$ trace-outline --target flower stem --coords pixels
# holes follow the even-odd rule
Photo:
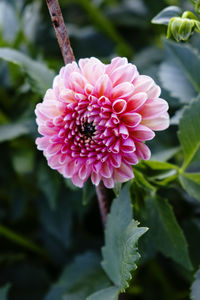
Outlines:
[[[71,47],[69,38],[64,21],[58,0],[46,0],[49,11],[56,35],[62,54],[65,64],[71,63],[71,62],[75,61],[75,59],[72,48]]]
[[[109,198],[108,191],[102,182],[101,181],[97,187],[96,186],[96,190],[99,206],[100,212],[101,214],[103,227],[105,228],[107,217],[107,216],[109,212],[110,203]]]

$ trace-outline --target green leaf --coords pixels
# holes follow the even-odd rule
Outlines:
[[[171,96],[174,97],[178,98],[181,103],[188,103],[188,101],[195,97],[197,94],[191,83],[188,80],[185,74],[181,69],[177,63],[172,61],[168,59],[165,63],[164,61],[160,66],[159,73],[159,77],[162,85],[165,89],[169,91]]]
[[[184,112],[179,124],[179,130],[178,134],[180,142],[184,152],[184,159],[183,170],[186,169],[186,168],[191,161],[195,154],[199,148],[200,144],[200,120],[199,116],[200,110],[200,96],[197,97],[197,98],[193,100],[189,106],[185,108]]]
[[[7,300],[8,299],[7,296],[8,298],[8,293],[10,288],[10,284],[6,284],[4,287],[0,288],[0,299],[3,300]]]
[[[188,194],[190,195],[196,199],[200,201],[200,173],[184,173],[179,177],[181,184]]]
[[[199,300],[200,292],[200,267],[196,273],[195,277],[195,281],[193,283],[191,287],[191,292],[190,296],[192,300]]]
[[[132,220],[132,208],[130,204],[129,195],[129,185],[125,185],[125,187],[121,191],[119,197],[113,201],[110,214],[108,215],[106,228],[105,235],[105,245],[102,249],[103,259],[102,266],[105,271],[109,277],[117,287],[119,287],[121,291],[124,291],[128,285],[128,281],[132,278],[131,271],[135,270],[136,266],[135,262],[139,259],[140,255],[137,251],[137,242],[140,237],[147,231],[147,228],[142,227],[138,227],[139,223],[136,221]]]
[[[164,9],[153,18],[152,23],[155,24],[161,24],[168,25],[170,20],[172,20],[170,19],[176,16],[179,16],[181,13],[181,9],[179,7],[175,6],[170,6]]]
[[[118,300],[119,289],[116,287],[108,287],[110,288],[103,289],[89,296],[86,300]]]
[[[169,41],[165,41],[165,44],[166,48],[174,58],[183,72],[185,73],[185,75],[196,91],[198,94],[200,91],[200,57],[198,51],[187,44],[178,44],[174,42]]]
[[[107,288],[110,285],[103,271],[100,266],[100,258],[96,254],[91,252],[87,252],[87,253],[77,256],[73,262],[65,268],[60,278],[57,283],[53,285],[53,286],[47,295],[43,300],[75,300],[86,299],[90,295],[95,292],[101,289]]]
[[[113,191],[115,195],[115,197],[118,197],[122,187],[122,183],[118,182],[115,182],[115,184],[113,190]]]
[[[20,122],[7,124],[5,125],[0,125],[0,143],[3,142],[11,140],[15,138],[17,138],[23,135],[30,133],[31,130],[30,129],[31,126],[29,125],[32,125],[32,121],[22,121]]]
[[[165,89],[168,90],[173,97],[177,97],[181,102],[186,103],[196,96],[200,91],[200,57],[197,51],[189,45],[180,44],[170,41],[165,41],[165,49],[167,50],[169,57],[166,62],[162,63],[160,68],[159,75],[162,84]]]
[[[0,58],[12,63],[19,65],[22,69],[28,76],[29,81],[32,88],[36,93],[43,95],[46,91],[46,90],[52,86],[52,82],[55,75],[53,71],[48,68],[44,63],[37,61],[35,61],[30,58],[24,54],[19,52],[19,51],[8,48],[0,48]]]
[[[167,199],[157,197],[146,198],[146,208],[142,216],[145,219],[144,224],[150,228],[148,233],[145,236],[143,240],[146,246],[145,252],[152,252],[152,248],[155,251],[159,251],[167,257],[171,258],[178,263],[182,265],[185,269],[191,270],[192,266],[189,255],[187,242],[184,235],[182,230],[178,224],[172,208]]]
[[[135,177],[133,181],[133,182],[135,181],[141,190],[142,191],[147,190],[145,191],[150,191],[155,190],[155,187],[149,183],[149,182],[145,177],[143,173],[137,170],[134,170],[134,173]]]
[[[155,170],[166,170],[173,169],[177,169],[179,168],[175,165],[167,162],[154,161],[150,160],[152,161],[146,161],[143,163],[152,169]]]

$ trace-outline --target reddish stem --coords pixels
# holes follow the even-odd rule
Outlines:
[[[71,47],[69,38],[64,21],[58,0],[46,0],[49,11],[56,35],[62,54],[65,64],[71,63],[71,62],[75,61],[75,59],[72,48]]]
[[[109,198],[108,191],[102,182],[100,182],[100,183],[96,188],[96,190],[98,201],[101,214],[103,226],[105,228],[107,218],[108,212],[109,214],[110,203]]]

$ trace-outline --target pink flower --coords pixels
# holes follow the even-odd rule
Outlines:
[[[61,68],[59,75],[55,77],[52,89],[47,90],[43,102],[38,104],[35,111],[37,118],[38,130],[42,137],[36,139],[37,148],[43,151],[50,167],[57,170],[66,178],[71,178],[74,184],[81,187],[90,176],[93,184],[98,185],[102,179],[107,188],[114,188],[114,182],[124,182],[134,177],[132,166],[138,163],[140,159],[146,160],[150,159],[150,149],[143,143],[155,137],[154,130],[164,130],[169,126],[168,105],[166,101],[160,98],[160,89],[150,77],[139,74],[135,65],[128,63],[126,58],[114,58],[107,66],[94,57],[79,60],[78,64],[74,62]]]

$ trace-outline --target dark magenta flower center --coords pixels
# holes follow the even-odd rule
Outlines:
[[[93,123],[90,123],[87,121],[85,122],[81,125],[79,129],[80,133],[87,137],[89,137],[89,138],[93,136],[95,132],[95,125],[94,127]]]

